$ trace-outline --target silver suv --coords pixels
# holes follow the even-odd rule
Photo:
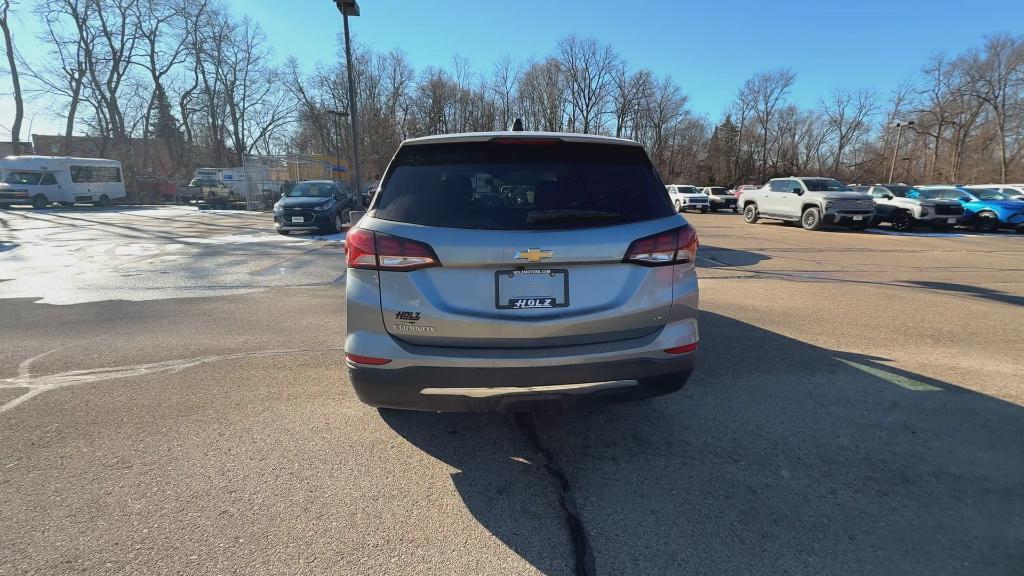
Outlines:
[[[876,215],[874,220],[875,224],[888,221],[893,229],[899,231],[907,231],[918,225],[928,226],[939,231],[948,231],[953,229],[965,212],[963,207],[957,200],[929,199],[914,197],[916,190],[908,184],[883,184],[856,186],[854,190],[869,194],[874,199]]]
[[[643,148],[634,141],[585,135],[524,132],[499,132],[435,136],[404,141],[393,158],[366,215],[347,235],[347,333],[345,352],[350,379],[360,400],[373,406],[440,411],[523,410],[537,403],[575,404],[579,400],[638,398],[680,390],[696,364],[698,288],[694,264],[698,243],[695,230],[675,210]]]
[[[874,204],[871,196],[853,191],[844,184],[834,179],[818,177],[791,177],[772,179],[760,189],[744,192],[740,200],[745,221],[752,224],[763,218],[799,222],[806,230],[819,230],[826,224],[846,225],[855,230],[863,230],[871,224],[875,214]]]

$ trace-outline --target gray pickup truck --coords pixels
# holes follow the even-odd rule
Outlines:
[[[745,191],[740,199],[745,222],[752,224],[762,218],[798,222],[807,230],[820,230],[825,224],[843,225],[855,230],[863,230],[871,224],[875,216],[875,208],[871,195],[853,191],[844,184],[834,179],[819,177],[790,177],[772,179],[760,189]]]
[[[183,204],[188,204],[200,200],[211,206],[220,207],[225,207],[231,202],[237,201],[239,197],[233,188],[217,180],[205,178],[194,178],[186,185],[176,187],[176,199]]]

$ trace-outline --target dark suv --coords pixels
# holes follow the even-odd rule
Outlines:
[[[348,212],[354,207],[351,192],[339,182],[326,180],[311,180],[300,182],[283,195],[273,208],[275,227],[280,234],[286,235],[296,231],[319,232],[325,234],[340,232],[344,223],[348,221]]]

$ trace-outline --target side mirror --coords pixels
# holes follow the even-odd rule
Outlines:
[[[894,198],[894,197],[892,194],[886,193],[881,196],[884,198],[890,200]]]
[[[803,195],[803,189],[800,187],[793,187],[792,189],[792,193],[799,195]]]
[[[969,197],[965,197],[960,197],[958,200],[961,202],[970,202],[973,200]]]

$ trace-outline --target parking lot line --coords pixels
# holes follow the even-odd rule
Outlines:
[[[908,390],[925,392],[942,391],[941,388],[922,382],[903,376],[848,360],[836,357],[835,359],[847,365],[892,383]]]

